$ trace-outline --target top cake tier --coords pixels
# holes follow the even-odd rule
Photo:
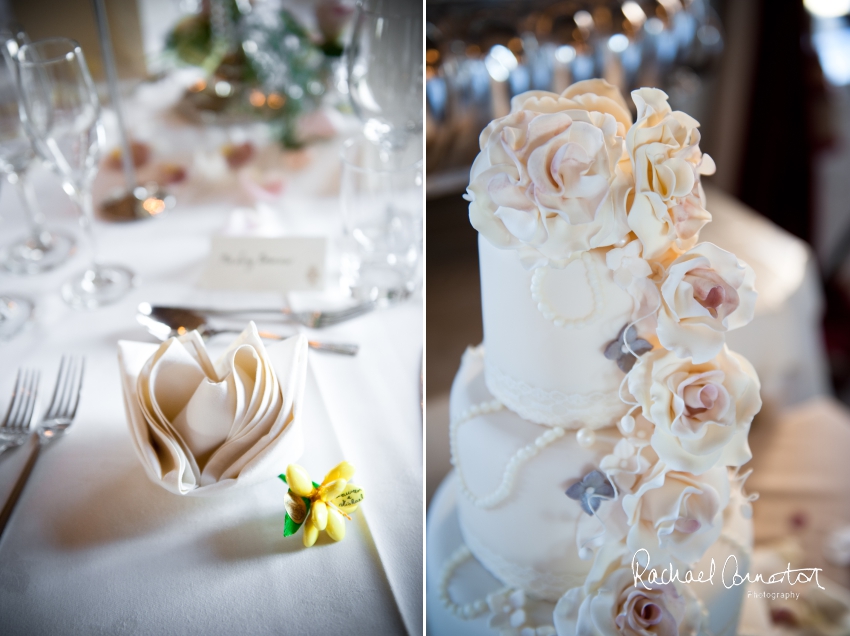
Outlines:
[[[564,269],[539,268],[532,271],[524,269],[513,250],[499,249],[479,236],[485,354],[485,376],[488,389],[501,402],[527,420],[543,424],[573,428],[608,426],[627,409],[616,393],[624,376],[616,363],[603,354],[628,322],[634,305],[633,298],[614,283],[602,251],[587,252]]]
[[[699,230],[711,220],[699,178],[714,171],[714,162],[699,149],[698,122],[686,114],[671,109],[662,90],[643,88],[631,93],[638,114],[635,122],[619,90],[599,79],[575,83],[561,94],[533,90],[514,97],[509,114],[490,123],[480,135],[481,150],[472,167],[467,195],[471,223],[478,230],[486,356],[485,373],[488,388],[504,404],[528,420],[552,426],[575,428],[607,426],[626,411],[619,386],[639,356],[655,348],[698,365],[709,363],[724,351],[725,333],[751,320],[755,297],[752,270],[733,255],[707,243],[699,243]]]

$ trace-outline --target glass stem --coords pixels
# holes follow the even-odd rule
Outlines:
[[[82,212],[80,222],[89,244],[91,255],[91,269],[96,272],[99,270],[100,265],[98,257],[97,244],[93,226],[94,216],[94,209],[92,197],[91,186],[89,185],[78,192],[78,202]]]
[[[19,173],[14,174],[11,180],[15,186],[22,204],[30,226],[31,240],[36,248],[43,250],[49,248],[44,239],[45,235],[44,216],[39,207],[27,170],[24,170]]]

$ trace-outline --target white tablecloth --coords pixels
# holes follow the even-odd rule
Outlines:
[[[366,490],[366,500],[348,525],[346,540],[336,544],[323,536],[314,548],[303,549],[300,536],[282,538],[284,485],[278,479],[216,498],[179,498],[149,481],[133,451],[124,414],[116,354],[118,339],[154,341],[134,319],[139,302],[215,304],[280,304],[282,299],[274,294],[243,295],[203,290],[196,286],[212,233],[223,225],[232,205],[220,199],[215,203],[180,205],[166,218],[123,225],[98,225],[101,261],[127,264],[141,277],[141,285],[116,304],[91,313],[66,308],[57,291],[63,279],[86,265],[87,249],[58,271],[29,278],[0,274],[0,292],[22,293],[37,301],[37,315],[32,328],[0,347],[0,408],[5,409],[18,366],[41,368],[41,407],[47,405],[61,354],[85,354],[87,367],[79,413],[69,434],[43,451],[0,543],[0,633],[7,634],[335,634],[422,634],[422,431],[419,377],[422,342],[422,302],[417,300],[312,334],[318,339],[358,342],[362,350],[355,359],[311,352],[305,407],[307,449],[301,461],[315,480],[344,458],[357,466],[356,480]],[[76,231],[74,213],[54,176],[37,174],[38,194],[53,226]],[[4,186],[0,200],[0,240],[7,242],[24,231],[16,197]],[[285,212],[333,222],[336,212],[335,198],[300,199]],[[4,495],[22,453],[18,450],[0,457],[0,498]]]

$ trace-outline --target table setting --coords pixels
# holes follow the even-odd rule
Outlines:
[[[384,12],[415,31],[416,19],[379,2],[348,8],[346,33],[358,43],[342,78],[356,76],[362,99],[320,94],[283,124],[255,119],[195,120],[185,114],[185,99],[202,81],[216,86],[223,69],[176,68],[118,91],[102,2],[95,1],[108,87],[94,84],[81,46],[69,38],[31,39],[21,26],[3,32],[4,58],[0,65],[0,265],[0,463],[0,623],[4,634],[72,633],[87,634],[329,634],[421,634],[423,629],[423,508],[422,387],[423,377],[421,61],[415,41],[384,38],[367,26]],[[232,33],[248,56],[264,51],[255,16],[237,22]],[[239,85],[240,95],[268,100],[306,84],[263,77],[279,87]],[[382,72],[393,52],[411,60],[394,79]],[[418,81],[418,119],[406,85]],[[324,38],[336,70],[346,63]],[[375,87],[375,76],[393,82]]]

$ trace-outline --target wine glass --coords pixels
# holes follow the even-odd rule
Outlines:
[[[64,233],[46,230],[44,222],[44,216],[39,209],[29,178],[29,172],[36,158],[36,153],[26,129],[25,117],[20,106],[17,69],[15,60],[19,47],[26,42],[26,35],[20,30],[0,30],[3,58],[0,62],[0,172],[16,189],[30,226],[29,235],[25,238],[5,247],[1,265],[11,272],[23,274],[34,274],[49,270],[65,262],[74,248],[74,238]]]
[[[359,135],[349,140],[343,145],[340,200],[344,225],[344,233],[341,263],[342,281],[355,299],[385,303],[403,300],[415,292],[421,279],[422,230],[423,223],[422,206],[423,167],[421,141],[412,140],[402,149],[388,150]]]
[[[421,5],[404,0],[361,0],[358,4],[351,40],[346,52],[349,94],[354,112],[364,124],[363,134],[371,141],[389,149],[403,148],[411,135],[421,132],[423,117],[423,21]]]
[[[102,264],[98,261],[93,225],[92,183],[97,172],[104,134],[100,119],[101,108],[80,44],[68,38],[51,38],[24,45],[18,53],[21,93],[26,119],[40,151],[49,158],[63,179],[63,187],[81,210],[80,222],[91,246],[92,260],[88,269],[66,281],[61,288],[63,299],[73,307],[80,309],[94,309],[118,300],[132,287],[134,274],[124,266]]]

